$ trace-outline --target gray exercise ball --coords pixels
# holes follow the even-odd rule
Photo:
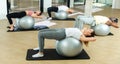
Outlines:
[[[24,29],[32,29],[35,23],[34,18],[33,18],[29,16],[24,16],[26,17],[22,17],[19,21],[19,26],[18,24],[19,28]]]
[[[67,19],[68,15],[68,13],[64,11],[60,10],[62,11],[57,11],[59,12],[55,13],[55,17],[58,19],[64,20],[62,19]]]
[[[95,34],[100,36],[104,36],[108,35],[110,31],[110,27],[108,25],[104,24],[99,24],[94,27]]]
[[[82,50],[82,43],[78,40],[74,38],[66,38],[62,40],[56,42],[56,50],[58,54],[66,57],[73,57],[78,55]]]
[[[20,18],[16,18],[15,27],[19,28],[20,27],[19,24]]]

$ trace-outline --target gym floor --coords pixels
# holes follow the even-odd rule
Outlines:
[[[0,64],[119,64],[120,62],[120,37],[120,29],[118,29],[111,27],[111,32],[115,35],[111,36],[94,36],[98,39],[94,42],[90,42],[89,46],[87,48],[84,44],[83,47],[90,57],[90,59],[84,60],[53,60],[47,60],[31,61],[27,61],[26,58],[27,49],[32,48],[34,48],[38,46],[38,38],[37,40],[38,31],[30,31],[14,32],[6,32],[7,30],[6,26],[8,26],[9,25],[7,19],[3,19],[5,20],[1,20],[0,25],[0,56]],[[118,18],[119,20],[120,18],[120,8],[119,10],[115,9],[114,10],[110,8],[105,8],[104,10],[93,14],[94,15],[98,15],[113,16]],[[74,21],[59,21],[53,20],[50,22],[55,22],[58,24],[49,28],[56,28],[69,27],[73,27],[73,25]],[[45,48],[55,48],[55,40],[51,40],[47,39],[45,41]],[[120,21],[119,24],[120,26]]]

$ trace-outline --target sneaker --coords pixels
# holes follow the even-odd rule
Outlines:
[[[47,20],[52,20],[52,17],[48,17]]]
[[[45,55],[43,54],[38,53],[31,56],[34,58],[43,57]]]
[[[39,50],[39,47],[32,49],[35,50],[37,50],[35,51]]]

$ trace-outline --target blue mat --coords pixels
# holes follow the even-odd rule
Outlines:
[[[9,31],[11,32],[15,32],[28,31],[36,31],[44,29],[49,29],[49,27],[45,26],[35,26],[31,29],[20,29],[15,27],[14,30],[15,31]]]

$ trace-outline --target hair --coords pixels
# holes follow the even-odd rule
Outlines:
[[[38,16],[42,15],[42,13],[41,11],[38,15],[40,15]],[[33,13],[38,13],[36,11]]]
[[[118,23],[118,19],[114,17],[109,17],[109,19],[113,22]]]
[[[40,12],[40,14],[41,16],[43,12]]]
[[[90,41],[84,41],[83,43],[87,46],[88,46],[89,42]]]
[[[90,36],[85,36],[88,37],[94,37],[95,35],[95,31],[93,31]]]
[[[93,31],[90,36],[85,36],[88,37],[94,37],[95,35],[95,31]],[[90,41],[84,41],[83,43],[87,46],[88,46],[89,42]]]

